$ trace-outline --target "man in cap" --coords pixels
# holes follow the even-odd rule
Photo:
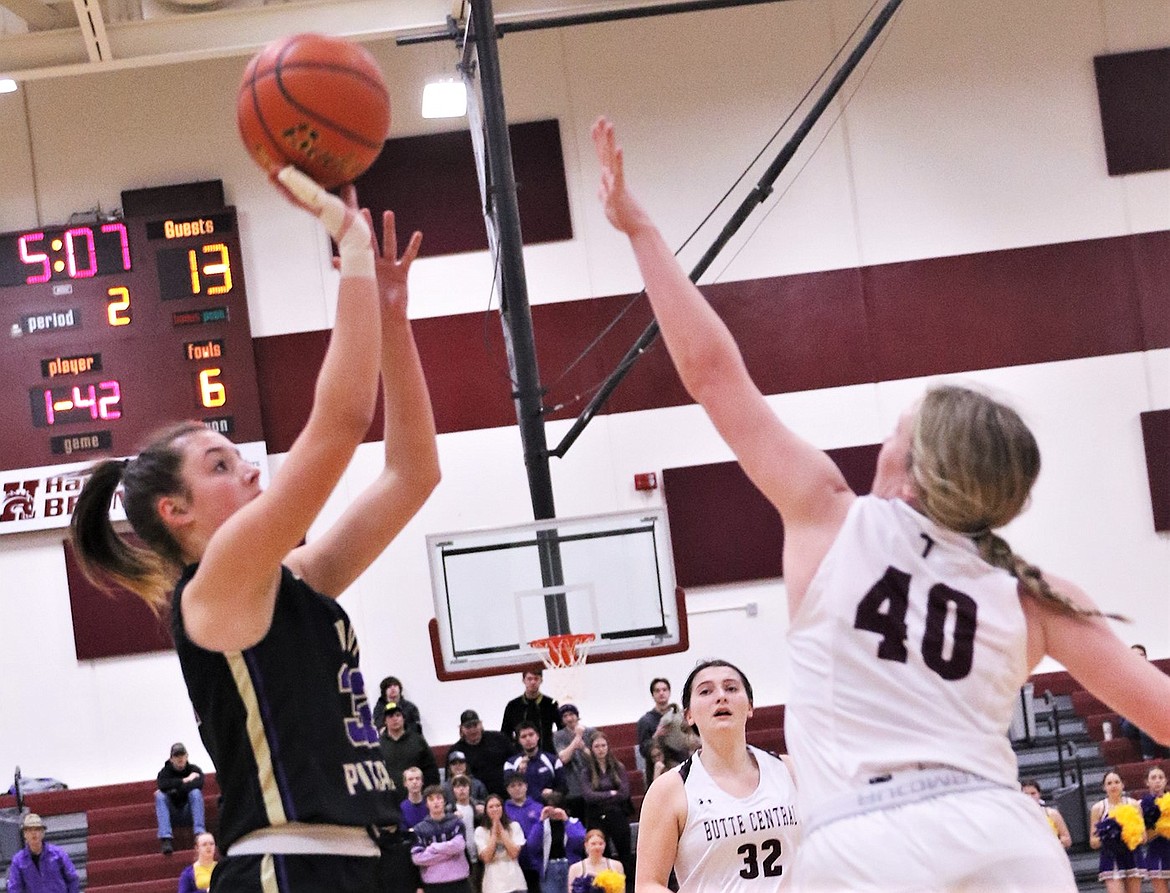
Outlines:
[[[456,802],[451,780],[462,775],[468,780],[469,794],[470,800],[475,807],[476,818],[483,814],[483,807],[487,797],[488,791],[484,783],[473,775],[468,766],[466,754],[454,747],[448,751],[446,758],[446,779],[442,785],[449,807],[453,806]]]
[[[485,730],[477,712],[471,708],[463,711],[460,718],[460,738],[452,747],[465,755],[470,774],[484,783],[489,793],[495,793],[503,797],[508,796],[504,779],[504,765],[514,751],[512,740],[501,732]]]
[[[403,711],[396,701],[388,701],[385,706],[382,729],[379,740],[382,756],[390,776],[398,784],[403,777],[403,772],[410,767],[418,767],[423,773],[424,786],[439,784],[440,778],[436,760],[428,743],[421,733],[407,727]],[[399,786],[396,797],[401,800],[406,794]]]
[[[170,756],[158,774],[155,796],[156,815],[161,852],[165,855],[173,854],[173,824],[191,824],[195,835],[206,832],[202,789],[204,784],[204,774],[200,767],[188,761],[188,752],[180,741],[171,746]]]
[[[578,709],[575,704],[567,703],[558,707],[563,727],[554,732],[554,743],[557,755],[564,767],[564,775],[566,786],[565,808],[571,816],[584,816],[584,800],[582,788],[582,775],[588,768],[587,754],[597,731],[580,722]]]
[[[7,890],[11,893],[78,893],[80,886],[78,875],[67,853],[61,848],[45,841],[46,826],[40,816],[30,812],[24,818],[21,825],[25,846],[14,855],[10,866],[7,879]]]

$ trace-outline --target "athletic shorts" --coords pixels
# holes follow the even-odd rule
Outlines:
[[[1149,878],[1170,879],[1170,839],[1160,836],[1155,836],[1146,846],[1142,864]]]
[[[377,858],[327,855],[268,855],[229,857],[218,863],[212,875],[211,893],[334,893],[377,893]]]
[[[791,871],[789,893],[841,893],[977,893],[1077,893],[1069,860],[1043,813],[1030,798],[1016,790],[999,787],[944,795],[899,806],[858,814],[822,825],[800,841]]]

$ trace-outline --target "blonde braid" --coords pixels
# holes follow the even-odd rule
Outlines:
[[[1100,617],[1129,622],[1129,618],[1120,615],[1078,605],[1065,595],[1052,588],[1039,568],[1016,555],[1005,539],[990,531],[983,531],[973,537],[982,558],[991,565],[1007,571],[1021,583],[1025,593],[1039,601],[1053,604],[1067,614],[1079,617]]]
[[[1126,619],[1094,608],[1083,608],[1051,587],[1040,569],[1014,554],[1009,544],[991,530],[1004,526],[1023,510],[1040,469],[1040,453],[1033,434],[1014,410],[971,388],[943,385],[929,389],[919,408],[912,436],[909,471],[920,509],[934,522],[947,529],[972,537],[983,560],[1009,573],[1022,584],[1024,592],[1042,602],[1052,604],[1071,616]]]

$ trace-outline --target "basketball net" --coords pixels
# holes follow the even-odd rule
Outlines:
[[[538,651],[546,668],[545,681],[558,704],[573,703],[582,690],[582,672],[587,660],[589,650],[597,637],[592,633],[578,634],[565,634],[529,641],[529,646]]]

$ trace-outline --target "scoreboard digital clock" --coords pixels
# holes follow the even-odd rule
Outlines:
[[[66,525],[84,477],[75,473],[100,458],[133,455],[152,432],[173,421],[196,419],[226,435],[263,468],[265,452],[235,209],[226,207],[203,213],[105,220],[0,235],[0,309],[5,315],[0,331],[0,424],[0,533]]]

